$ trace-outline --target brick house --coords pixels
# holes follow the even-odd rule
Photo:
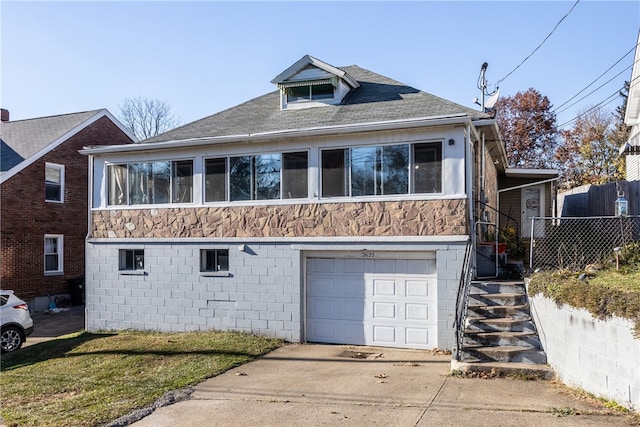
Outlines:
[[[440,98],[355,65],[339,68],[306,55],[272,80],[277,90],[134,145],[94,147],[83,150],[93,166],[91,222],[87,246],[87,329],[128,329],[174,331],[221,329],[260,333],[296,342],[305,341],[417,348],[452,348],[457,294],[467,255],[478,239],[476,221],[489,209],[498,210],[498,177],[505,174],[506,155],[495,120],[489,115]]]
[[[84,244],[87,232],[88,186],[88,161],[78,150],[87,146],[128,144],[137,140],[106,109],[23,120],[9,121],[9,111],[3,109],[0,130],[2,149],[0,184],[1,234],[1,281],[3,289],[12,289],[23,299],[31,302],[32,309],[38,311],[46,309],[49,303],[48,295],[68,294],[67,279],[83,276],[85,268]]]

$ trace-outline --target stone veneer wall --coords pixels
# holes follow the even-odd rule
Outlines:
[[[182,238],[205,237],[227,238],[240,237],[312,237],[335,236],[410,236],[467,235],[466,203],[464,199],[453,200],[335,203],[257,206],[204,207],[184,208],[154,208],[93,211],[91,238]]]

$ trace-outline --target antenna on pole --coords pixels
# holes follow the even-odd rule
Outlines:
[[[486,71],[488,67],[488,63],[484,62],[481,66],[480,75],[479,75],[477,87],[481,92],[481,99],[479,103],[477,97],[474,98],[474,103],[481,106],[481,112],[488,113],[492,111],[494,106],[498,99],[499,95],[499,87],[492,93],[488,93],[486,89],[487,89],[488,85],[486,78]],[[486,100],[485,97],[490,97]]]

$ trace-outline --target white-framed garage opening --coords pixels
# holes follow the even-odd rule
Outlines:
[[[435,251],[421,252],[377,251],[358,251],[304,251],[303,259],[305,287],[304,298],[304,332],[306,341],[328,343],[423,349],[438,348],[438,287]]]

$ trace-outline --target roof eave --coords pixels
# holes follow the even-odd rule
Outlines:
[[[106,109],[99,109],[96,113],[68,131],[64,134],[45,146],[40,150],[24,160],[12,168],[2,173],[0,177],[0,185],[35,162],[43,156],[69,139],[88,126],[92,124],[101,118],[106,116],[124,133],[133,141],[137,142],[138,138],[134,135]]]
[[[212,144],[227,144],[232,143],[266,141],[274,139],[320,136],[400,129],[407,129],[431,126],[456,125],[464,125],[473,123],[465,113],[453,115],[426,117],[378,122],[371,122],[355,124],[318,127],[298,129],[289,129],[251,134],[231,135],[173,140],[152,143],[91,147],[86,147],[79,152],[86,155],[92,155],[174,149],[197,147]]]
[[[355,89],[360,86],[357,80],[356,80],[346,72],[309,55],[305,55],[299,60],[277,76],[271,80],[271,83],[278,85],[284,82],[308,65],[312,65],[337,76],[344,80]]]

